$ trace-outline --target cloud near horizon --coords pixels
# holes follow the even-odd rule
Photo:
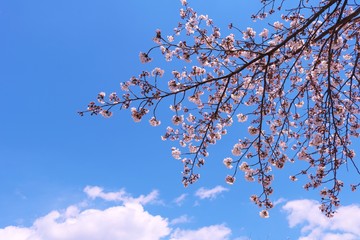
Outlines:
[[[142,195],[136,198],[133,197],[123,189],[117,192],[106,192],[101,188],[96,186],[88,187],[84,189],[85,194],[91,199],[99,198],[108,201],[122,202],[122,204],[114,206],[101,210],[92,208],[86,209],[82,209],[78,206],[72,205],[61,211],[55,210],[42,217],[36,219],[30,227],[8,226],[4,228],[0,228],[0,240],[77,240],[81,239],[92,240],[158,240],[162,239],[181,240],[206,239],[213,240],[226,240],[231,233],[232,230],[223,225],[212,225],[190,230],[177,228],[173,228],[175,225],[190,222],[190,217],[183,215],[170,221],[168,218],[158,215],[153,215],[146,211],[143,206],[144,204],[158,201],[158,191],[153,191],[147,195]]]
[[[62,213],[58,211],[53,211],[43,217],[36,219],[32,226],[27,228],[23,227],[10,226],[0,229],[0,240],[76,240],[83,239],[92,240],[107,239],[109,240],[114,239],[131,240],[135,239],[144,240],[157,240],[169,234],[171,230],[168,226],[168,220],[158,215],[154,216],[143,209],[142,205],[135,203],[126,203],[126,205],[111,207],[104,210],[92,209],[87,209],[81,212],[76,206],[70,206]]]
[[[333,218],[326,218],[319,209],[320,203],[316,201],[307,199],[303,199],[301,200],[288,201],[282,208],[288,215],[287,217],[290,228],[300,225],[301,227],[301,235],[298,240],[356,240],[360,239],[360,205],[354,205],[342,206],[337,209],[337,212]]]
[[[200,226],[194,229],[187,229],[178,226],[193,221],[192,217],[185,214],[173,219],[169,219],[165,216],[152,214],[144,209],[144,204],[160,201],[158,197],[159,192],[155,190],[148,194],[137,197],[133,197],[123,189],[117,192],[105,192],[102,188],[94,186],[83,189],[89,199],[101,199],[105,201],[113,201],[117,205],[103,209],[88,208],[88,205],[72,205],[61,211],[55,210],[35,220],[30,227],[14,226],[8,226],[0,229],[0,240],[76,240],[80,239],[93,240],[158,240],[162,239],[179,240],[192,240],[205,239],[212,240],[249,239],[247,238],[233,238],[231,229],[224,224],[216,224],[205,226]],[[282,206],[282,210],[286,213],[289,227],[293,228],[297,226],[301,229],[298,240],[353,240],[360,239],[360,205],[352,205],[338,207],[336,216],[328,220],[319,210],[319,202],[308,199],[298,200],[288,201]],[[196,192],[196,196],[202,199],[213,199],[228,189],[220,186],[210,189],[201,188]]]

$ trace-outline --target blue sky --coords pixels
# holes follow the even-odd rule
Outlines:
[[[151,128],[146,121],[136,124],[132,120],[129,112],[116,112],[113,118],[108,119],[86,116],[81,118],[75,112],[84,109],[89,101],[94,100],[98,92],[120,91],[118,83],[125,81],[145,68],[149,69],[162,61],[143,66],[139,61],[138,54],[153,46],[152,38],[156,29],[171,34],[179,19],[180,1],[157,0],[151,1],[138,0],[128,1],[65,0],[59,1],[37,0],[0,1],[0,86],[2,97],[0,152],[0,240],[109,239],[185,239],[237,239],[323,239],[359,239],[360,220],[359,193],[344,192],[342,199],[344,205],[333,220],[326,220],[317,210],[318,191],[305,192],[301,188],[303,182],[290,183],[287,178],[296,165],[283,172],[276,172],[276,191],[272,199],[278,203],[267,220],[258,216],[259,209],[249,201],[249,196],[259,191],[257,184],[247,183],[242,179],[232,186],[226,185],[224,178],[228,172],[221,160],[230,154],[231,145],[226,144],[213,147],[205,169],[201,171],[201,180],[196,184],[185,189],[181,183],[182,164],[171,157],[171,142],[164,142],[159,138],[165,131],[165,124],[157,128]],[[221,27],[225,28],[230,21],[243,28],[253,23],[247,18],[256,8],[256,4],[232,0],[202,2],[193,0],[189,3],[200,13],[207,14]],[[178,65],[168,64],[161,67],[170,71]],[[162,116],[172,116],[166,110]]]

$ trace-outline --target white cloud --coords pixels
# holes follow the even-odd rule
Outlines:
[[[103,188],[96,186],[85,186],[84,191],[87,195],[89,198],[94,199],[98,198],[102,199],[106,201],[125,202],[133,202],[143,204],[158,202],[158,196],[159,194],[157,190],[153,190],[152,192],[147,195],[141,195],[137,198],[134,198],[123,189],[118,190],[120,191],[114,192],[104,192]]]
[[[157,240],[165,236],[169,235],[171,229],[169,228],[167,219],[160,216],[154,216],[145,211],[141,205],[137,203],[127,203],[123,206],[118,206],[109,208],[104,210],[89,209],[82,211],[73,206],[69,207],[63,214],[58,211],[53,211],[43,217],[37,219],[31,227],[27,228],[22,228],[10,226],[0,230],[0,240],[76,240],[80,239],[95,240],[111,240],[115,239],[130,240],[136,239],[143,240]]]
[[[179,217],[172,220],[171,220],[170,224],[173,225],[184,223],[188,223],[191,222],[191,217],[190,219],[187,215],[183,215]]]
[[[32,238],[32,236],[34,233],[35,232],[31,229],[18,227],[13,226],[9,226],[3,229],[0,229],[0,240],[37,240],[37,238]]]
[[[297,200],[287,202],[282,208],[287,212],[289,225],[290,227],[294,227],[298,225],[302,225],[301,231],[302,235],[298,240],[351,240],[360,239],[360,206],[356,205],[342,206],[337,209],[337,212],[333,218],[326,218],[319,209],[319,202],[307,199]]]
[[[207,198],[214,199],[220,194],[225,191],[228,191],[228,189],[219,185],[211,189],[201,188],[196,191],[195,195],[199,197],[201,199],[205,199]]]
[[[205,227],[195,230],[186,230],[176,229],[171,235],[171,236],[170,240],[197,240],[201,239],[212,240],[228,240],[231,233],[231,230],[225,226],[223,225],[210,225],[212,226]]]
[[[86,187],[84,191],[90,199],[100,198],[106,201],[120,201],[124,203],[103,210],[95,209],[84,209],[89,206],[82,204],[72,205],[62,211],[55,210],[42,217],[36,219],[30,227],[8,226],[4,228],[0,228],[0,240],[77,240],[81,239],[92,240],[159,240],[164,238],[174,240],[196,240],[200,239],[219,240],[227,240],[232,231],[223,225],[212,225],[193,230],[184,230],[179,228],[173,229],[169,226],[190,222],[191,220],[187,215],[183,215],[170,221],[165,217],[158,215],[152,215],[144,209],[143,204],[155,201],[158,195],[158,191],[154,191],[149,194],[134,198],[122,189],[118,192],[105,192],[101,187]]]
[[[174,199],[174,202],[179,206],[183,205],[182,204],[185,200],[187,196],[187,194],[181,194],[180,196]]]
[[[274,201],[274,206],[278,205],[287,201],[286,200],[285,198],[280,198]]]

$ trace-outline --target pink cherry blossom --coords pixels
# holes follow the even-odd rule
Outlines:
[[[351,142],[360,136],[360,103],[359,72],[360,58],[359,5],[354,1],[327,0],[321,1],[289,1],[289,8],[281,8],[275,0],[262,1],[262,8],[251,17],[255,20],[262,20],[265,27],[256,35],[255,26],[241,29],[231,22],[226,31],[207,15],[197,13],[185,0],[181,0],[180,21],[173,31],[164,36],[160,30],[156,30],[153,40],[155,46],[146,52],[139,52],[140,63],[149,63],[156,54],[173,63],[141,72],[121,84],[122,95],[114,92],[107,97],[104,92],[98,93],[97,101],[90,101],[86,110],[78,113],[111,117],[114,109],[130,109],[133,120],[138,123],[145,117],[153,127],[161,124],[157,116],[168,116],[170,124],[161,138],[174,142],[170,155],[182,162],[181,181],[185,187],[198,181],[201,176],[196,172],[205,167],[205,157],[212,161],[221,161],[232,173],[226,176],[225,181],[229,184],[234,184],[236,174],[244,174],[245,180],[260,184],[260,192],[252,195],[251,200],[263,209],[259,215],[264,218],[270,217],[268,211],[274,206],[270,198],[273,191],[274,169],[282,169],[298,161],[300,167],[289,177],[289,181],[305,180],[304,190],[320,189],[321,210],[330,218],[340,204],[340,193],[345,186],[354,191],[360,186],[358,177],[360,173],[356,154]],[[222,160],[209,156],[210,150],[216,151],[215,144],[221,144],[234,156]],[[339,178],[349,171],[356,174],[352,183],[343,182]],[[162,104],[171,104],[169,114],[157,114]],[[233,136],[233,132],[239,136],[232,144],[222,140],[226,134]],[[272,16],[276,11],[280,17],[274,21]]]

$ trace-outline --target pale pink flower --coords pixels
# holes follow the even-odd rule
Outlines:
[[[158,76],[162,77],[164,73],[164,70],[161,69],[157,67],[152,71],[152,76]]]
[[[130,86],[129,82],[124,82],[120,83],[120,86],[123,91],[129,91],[129,86]]]
[[[140,62],[143,63],[147,63],[151,61],[152,60],[146,53],[140,52],[139,54]]]
[[[235,156],[240,156],[241,154],[241,149],[242,151],[241,144],[237,143],[238,144],[235,144],[232,150],[232,154]]]
[[[250,200],[257,204],[259,201],[259,197],[255,195],[251,195],[250,198]]]
[[[248,116],[241,113],[239,113],[238,115],[237,113],[238,122],[246,122],[248,118]]]
[[[292,181],[297,181],[298,179],[297,180],[296,176],[291,176],[288,178]]]
[[[240,170],[245,171],[249,170],[250,168],[247,162],[242,162],[239,167]]]
[[[232,164],[233,159],[229,157],[227,159],[226,157],[223,161],[224,165],[229,169],[231,169],[233,167]]]
[[[199,15],[198,19],[200,20],[204,20],[207,21],[208,19],[208,15]]]
[[[325,187],[324,189],[320,190],[320,194],[322,197],[326,197],[328,195],[328,191]]]
[[[280,141],[279,145],[282,149],[283,150],[287,149],[287,143],[284,141]]]
[[[182,106],[181,108],[181,104],[177,104],[175,105],[170,105],[169,109],[170,107],[170,111],[171,110],[175,112],[181,110]]]
[[[283,28],[283,24],[278,21],[276,21],[275,23],[274,21],[274,26],[276,30],[281,30]]]
[[[356,156],[354,155],[356,155],[354,150],[350,150],[346,152],[346,156],[352,159]]]
[[[200,168],[200,166],[205,164],[205,160],[202,158],[201,157],[198,161],[198,164],[197,164]]]
[[[193,66],[192,69],[192,74],[196,76],[198,76],[202,75],[206,73],[206,70],[203,68],[195,66]]]
[[[136,108],[132,107],[134,108],[131,108],[131,113],[132,117],[135,122],[140,122],[143,116],[147,113],[148,113],[148,110],[143,108],[143,110],[142,108],[139,112]]]
[[[159,126],[161,123],[162,122],[158,120],[154,117],[152,117],[149,121],[150,125],[153,126]]]
[[[336,105],[334,108],[334,114],[336,115],[340,115],[344,113],[345,111],[345,110],[344,106],[340,105]]]
[[[216,38],[220,38],[221,34],[219,30],[219,28],[215,28],[213,34],[214,37]]]
[[[264,38],[268,38],[268,36],[269,30],[265,28],[263,30],[259,35],[259,36]]]
[[[165,60],[167,61],[171,61],[173,56],[173,52],[171,51],[167,51],[165,55]]]
[[[173,74],[175,78],[180,79],[183,77],[181,76],[180,72],[174,70],[173,72],[172,70],[172,74]]]
[[[300,102],[294,105],[298,108],[299,108],[303,107],[304,103],[304,101],[300,101]]]
[[[260,217],[265,218],[269,218],[269,214],[267,210],[263,210],[259,212]]]
[[[187,118],[186,118],[189,123],[193,123],[196,119],[196,117],[190,113]]]
[[[107,110],[104,110],[100,112],[102,116],[106,118],[110,118],[112,116],[112,112],[111,112]]]
[[[246,40],[246,39],[255,37],[256,33],[253,29],[253,28],[248,27],[246,31],[244,32],[243,33],[243,39]]]
[[[248,132],[252,135],[257,135],[259,133],[259,129],[255,127],[251,126],[248,127]]]
[[[245,180],[249,182],[254,182],[255,180],[254,175],[254,171],[250,169],[246,171],[245,172]]]
[[[158,44],[161,44],[161,30],[159,29],[156,30],[156,35],[153,39],[154,42]]]
[[[172,156],[176,159],[178,160],[181,159],[181,152],[178,148],[172,147]]]
[[[187,34],[189,35],[194,33],[195,31],[194,25],[192,23],[188,22],[185,24],[185,29],[187,30]]]
[[[181,18],[185,18],[186,16],[186,11],[184,9],[180,9],[180,16]]]
[[[179,84],[174,80],[170,80],[168,83],[168,87],[170,91],[174,92],[178,91],[179,87],[178,89]]]
[[[183,115],[178,116],[180,115],[175,115],[172,117],[172,121],[174,125],[178,125],[182,123],[184,120],[184,119]]]
[[[349,54],[345,54],[344,56],[343,54],[343,58],[346,60],[349,60],[353,57]]]
[[[235,177],[228,175],[227,176],[225,180],[227,181],[225,182],[231,185],[235,182]]]
[[[323,142],[323,136],[321,134],[317,133],[315,133],[313,138],[310,142],[309,145],[312,146],[318,146],[322,144]]]
[[[308,160],[308,156],[306,152],[306,149],[301,149],[301,151],[297,153],[297,156],[299,160]]]
[[[196,153],[197,152],[199,148],[197,146],[189,145],[189,149],[190,153]]]
[[[117,96],[116,92],[112,92],[109,96],[109,100],[113,102],[115,104],[119,103],[120,101],[119,97]]]
[[[105,103],[104,98],[106,94],[104,93],[106,92],[100,92],[98,95],[97,99],[99,103],[105,104],[103,103]]]
[[[172,36],[167,36],[167,38],[169,42],[173,42],[174,41],[174,37]]]

